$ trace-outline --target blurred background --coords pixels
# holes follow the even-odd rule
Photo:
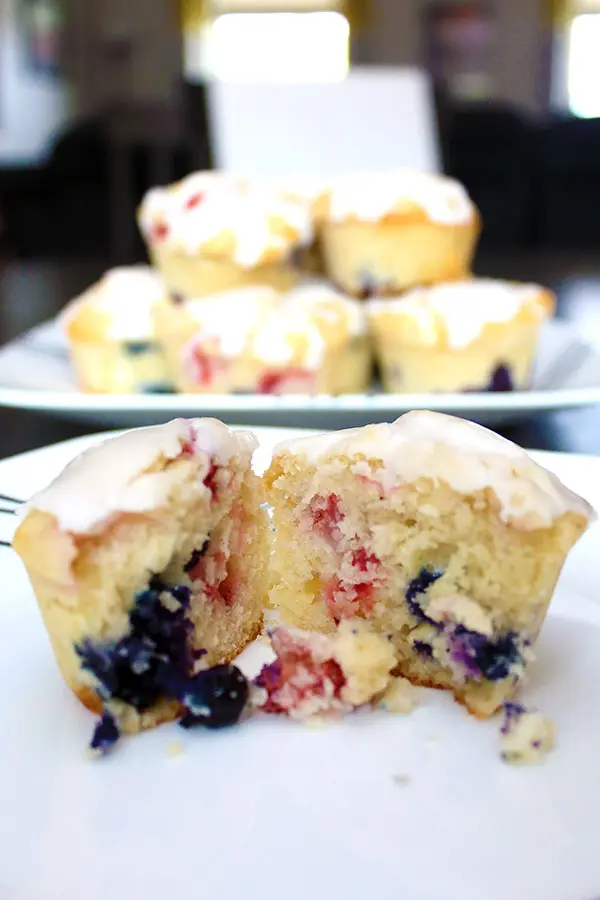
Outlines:
[[[558,317],[573,322],[600,346],[600,0],[135,0],[0,0],[0,343],[52,316],[110,266],[146,259],[135,221],[136,208],[147,188],[183,177],[192,170],[216,167],[247,168],[247,174],[330,174],[336,163],[376,168],[386,159],[443,171],[463,181],[483,215],[484,229],[475,267],[477,274],[542,282],[558,292]],[[600,414],[567,413],[533,420],[513,437],[530,446],[600,452]],[[2,412],[6,432],[19,435],[4,441],[1,455],[79,432],[72,426],[43,431],[31,415]]]
[[[340,82],[355,67],[420,67],[432,77],[442,168],[464,182],[481,210],[485,225],[481,253],[512,247],[524,252],[595,249],[600,237],[600,4],[600,0],[287,0],[136,0],[135,5],[109,0],[2,0],[0,17],[0,207],[4,255],[20,259],[101,257],[111,262],[131,262],[144,256],[134,223],[135,208],[147,187],[216,164],[207,85],[214,79],[254,82]],[[356,122],[355,140],[362,141],[368,167],[369,137]],[[257,125],[268,148],[269,135],[257,109]],[[403,112],[389,104],[387,116],[400,121]],[[318,118],[306,127],[318,128]]]

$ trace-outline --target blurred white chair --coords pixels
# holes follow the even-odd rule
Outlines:
[[[321,178],[368,169],[379,170],[408,166],[431,172],[439,171],[440,161],[433,95],[427,76],[419,69],[353,68],[345,81],[323,84],[212,82],[207,87],[213,153],[216,167],[251,177],[275,179],[293,176]]]

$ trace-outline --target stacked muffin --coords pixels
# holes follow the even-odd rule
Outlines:
[[[470,268],[480,227],[479,214],[461,184],[444,177],[404,170],[346,176],[324,188],[297,184],[267,185],[216,172],[195,173],[176,185],[151,190],[142,201],[138,221],[156,271],[141,268],[111,273],[68,308],[64,318],[78,378],[83,390],[112,393],[176,390],[190,393],[339,394],[364,392],[371,387],[373,355],[378,362],[384,390],[390,393],[501,390],[527,388],[541,324],[553,312],[554,298],[542,288],[472,278]]]

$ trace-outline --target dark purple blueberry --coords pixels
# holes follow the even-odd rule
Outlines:
[[[92,750],[98,751],[104,755],[117,743],[120,737],[120,732],[115,719],[109,712],[105,712],[97,724],[95,728],[90,746]]]
[[[514,387],[510,370],[506,365],[499,365],[493,373],[490,383],[488,387],[488,391],[493,392],[510,392],[514,390]]]
[[[513,725],[521,716],[527,712],[526,708],[522,705],[517,703],[506,701],[503,706],[505,715],[504,723],[501,728],[501,733],[505,735],[508,734]]]
[[[158,382],[154,383],[144,383],[139,389],[140,393],[147,394],[171,394],[174,392],[173,387],[170,383],[164,382]]]
[[[513,666],[522,662],[522,654],[520,649],[518,636],[514,633],[509,633],[495,640],[488,640],[484,646],[477,654],[477,662],[484,677],[490,681],[501,680],[509,676]]]
[[[183,566],[184,572],[188,573],[195,568],[207,552],[210,545],[210,540],[207,539],[201,548],[194,550],[188,562]]]
[[[157,346],[154,342],[148,341],[128,341],[123,344],[126,353],[131,356],[139,356],[156,350]]]
[[[94,645],[89,639],[85,639],[80,645],[76,645],[75,649],[81,660],[81,668],[93,675],[97,683],[97,691],[102,698],[109,699],[113,696],[118,688],[118,678],[115,666],[115,659],[114,652],[116,644]]]
[[[268,690],[273,689],[279,685],[282,672],[282,667],[280,661],[278,660],[268,665],[264,665],[259,674],[254,680],[254,684],[257,686]]]
[[[463,393],[498,392],[510,392],[514,391],[514,386],[510,370],[506,365],[500,365],[495,369],[489,382],[485,387],[478,387],[466,389]]]
[[[82,667],[95,676],[98,692],[104,700],[116,698],[128,703],[141,712],[153,706],[163,694],[179,698],[192,671],[195,656],[190,649],[190,638],[193,627],[187,616],[191,595],[190,588],[180,585],[167,587],[160,578],[154,577],[146,590],[140,592],[129,615],[129,629],[127,634],[117,642],[96,645],[87,639],[75,648],[82,661]],[[179,603],[172,609],[170,603],[164,604],[161,599],[166,592]]]
[[[441,571],[422,568],[417,577],[410,582],[406,591],[406,598],[409,609],[412,615],[419,620],[423,622],[427,622],[434,625],[438,624],[427,617],[416,597],[427,592],[431,585],[443,575]]]
[[[186,729],[199,726],[215,729],[231,726],[238,722],[248,701],[249,687],[247,679],[237,667],[230,665],[220,665],[209,669],[201,671],[188,681],[187,688],[181,699],[187,710],[180,723]]]
[[[179,602],[187,609],[189,609],[192,593],[189,587],[182,585],[177,585],[170,589],[170,592],[174,598]]]
[[[412,645],[415,652],[421,656],[431,658],[433,657],[433,647],[427,642],[419,640],[415,640]]]
[[[182,305],[185,303],[185,299],[184,295],[178,292],[171,292],[170,295],[171,301],[176,305]]]
[[[475,678],[482,677],[490,681],[498,681],[508,677],[514,665],[522,662],[522,654],[520,648],[520,641],[517,634],[511,633],[493,639],[460,625],[455,627],[449,639],[449,648],[453,660],[463,666],[469,676]]]

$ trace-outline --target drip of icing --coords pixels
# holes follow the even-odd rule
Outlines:
[[[203,252],[210,256],[228,257],[241,267],[251,268],[266,258],[284,259],[296,246],[309,244],[313,236],[311,216],[306,204],[267,185],[251,184],[225,174],[200,172],[193,175],[173,187],[152,189],[144,199],[139,213],[140,226],[146,238],[152,242],[157,222],[166,226],[162,241],[170,248],[191,255]]]
[[[168,461],[176,459],[191,449],[194,456],[204,456],[226,465],[235,456],[248,465],[258,443],[250,432],[233,431],[216,419],[177,420],[163,425],[141,428],[126,432],[90,448],[73,460],[47,488],[33,497],[26,506],[25,513],[34,509],[52,514],[63,530],[75,533],[86,533],[116,512],[146,512],[158,508],[166,502],[175,484],[189,474],[175,467],[148,472],[159,460]]]
[[[431,221],[441,224],[450,225],[469,222],[473,217],[475,210],[465,189],[459,182],[440,176],[404,168],[388,172],[365,173],[342,177],[334,183],[329,194],[329,218],[333,221],[340,221],[354,217],[360,220],[376,222],[393,213],[401,213],[416,207],[422,210]]]
[[[400,297],[384,301],[374,300],[369,302],[368,309],[371,318],[386,313],[399,318],[410,317],[417,325],[420,342],[432,345],[438,344],[440,328],[445,332],[449,346],[455,349],[462,349],[477,339],[486,325],[492,323],[505,323],[514,319],[525,306],[542,321],[547,311],[540,299],[545,289],[533,284],[521,284],[489,279],[475,279],[467,281],[446,283],[429,288],[417,288]]]
[[[332,456],[343,455],[356,460],[354,467],[357,473],[377,478],[387,491],[401,483],[412,483],[423,477],[444,482],[461,494],[469,494],[489,488],[494,491],[499,501],[502,519],[526,530],[547,527],[558,517],[570,510],[590,520],[594,518],[592,507],[583,499],[565,487],[556,476],[534,462],[524,450],[486,428],[459,418],[427,411],[412,411],[399,418],[395,423],[375,425],[286,442],[276,447],[274,457],[288,453],[304,458],[312,465],[319,466]],[[376,460],[383,465],[374,475],[365,459]]]
[[[154,338],[154,327],[152,317],[152,308],[165,297],[165,290],[159,275],[151,267],[141,266],[116,268],[107,272],[99,282],[69,304],[62,316],[63,325],[67,331],[85,316],[93,312],[99,314],[105,326],[104,333],[97,336],[125,341],[146,340]]]
[[[194,346],[216,341],[223,356],[233,359],[246,353],[261,361],[274,365],[286,365],[295,361],[309,369],[318,368],[330,342],[343,340],[345,336],[363,334],[366,329],[366,318],[361,304],[324,286],[312,284],[281,294],[268,287],[245,288],[187,302],[185,310],[198,324],[199,330],[192,340]]]

